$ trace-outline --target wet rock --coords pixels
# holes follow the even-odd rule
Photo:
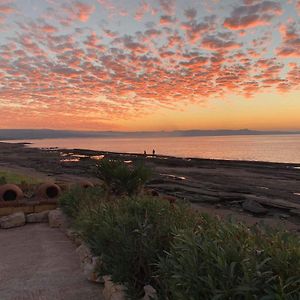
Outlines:
[[[47,211],[36,213],[32,213],[27,215],[26,218],[26,222],[29,223],[46,223],[48,222],[48,218],[49,210]]]
[[[25,225],[25,220],[26,222],[25,215],[23,212],[16,212],[18,213],[11,214],[11,215],[0,218],[0,227],[4,229],[5,229],[22,226]]]
[[[292,209],[294,210],[290,210],[290,214],[293,216],[298,217],[300,218],[300,210]]]
[[[233,193],[219,192],[218,195],[221,201],[238,201],[245,200],[246,198],[245,196],[241,194]]]
[[[202,202],[212,204],[216,204],[220,202],[220,199],[217,197],[203,195],[199,195],[199,197],[194,197],[191,201],[196,203],[198,202]]]
[[[263,215],[267,213],[269,211],[262,206],[262,205],[257,202],[253,200],[247,200],[242,203],[242,208],[246,211],[250,212],[254,214],[259,214]]]
[[[289,215],[284,214],[280,214],[279,217],[281,219],[288,219],[289,217]]]

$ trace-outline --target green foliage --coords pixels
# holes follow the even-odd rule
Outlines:
[[[136,195],[140,193],[145,183],[150,179],[151,175],[151,171],[143,165],[133,166],[128,166],[124,161],[103,159],[97,166],[97,177],[103,181],[107,194],[107,199],[111,194],[120,195],[130,195],[128,196]]]
[[[186,299],[187,294],[189,300],[212,299],[265,299],[300,299],[300,238],[284,232],[270,230],[264,231],[255,227],[251,229],[242,224],[213,220],[205,220],[196,231],[191,230],[178,232],[175,238],[169,253],[160,259],[159,266],[159,274],[161,291],[164,299],[177,300]]]
[[[3,185],[7,183],[6,178],[3,176],[1,176],[0,179],[0,185]]]
[[[267,300],[300,300],[300,237],[290,233],[257,226],[249,228],[244,224],[231,221],[223,221],[193,212],[186,204],[173,204],[157,197],[120,197],[112,201],[106,201],[102,192],[96,189],[75,189],[65,194],[61,200],[62,209],[74,219],[74,225],[91,248],[94,254],[101,257],[103,262],[99,274],[112,275],[113,281],[127,285],[129,299],[141,299],[143,285],[150,284],[158,291],[160,300],[180,300],[185,299],[194,300],[211,299],[254,300],[258,299]]]
[[[13,184],[23,184],[25,181],[26,183],[27,184],[37,184],[41,182],[39,179],[29,176],[14,172],[0,170],[0,184],[10,183]]]
[[[85,189],[79,186],[75,186],[68,191],[64,192],[59,201],[61,207],[65,214],[74,219],[77,217],[80,211],[85,209],[88,207],[93,207],[97,201],[101,201],[103,197],[103,190],[97,187],[89,188]]]
[[[101,256],[103,260],[103,265],[101,271],[104,274],[111,274],[114,281],[125,283],[127,286],[129,295],[134,299],[138,299],[141,295],[142,287],[149,283],[155,285],[155,275],[157,272],[157,262],[160,256],[164,255],[164,251],[168,249],[173,238],[173,232],[179,229],[192,228],[196,226],[197,219],[187,206],[183,205],[171,206],[169,202],[156,198],[138,197],[140,198],[126,198],[117,200],[113,202],[101,202],[98,207],[91,210],[86,210],[82,212],[77,221],[84,238],[90,246],[95,255]]]

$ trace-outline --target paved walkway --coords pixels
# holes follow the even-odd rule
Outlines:
[[[7,230],[0,229],[0,299],[5,300],[103,300],[101,286],[87,281],[84,277],[80,268],[79,259],[75,250],[75,246],[67,238],[64,234],[57,229],[49,228],[47,224],[35,224]]]

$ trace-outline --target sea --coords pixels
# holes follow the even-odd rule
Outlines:
[[[292,135],[252,135],[218,136],[178,137],[132,138],[70,138],[23,140],[15,140],[9,142],[22,142],[31,143],[29,147],[47,148],[54,147],[70,149],[74,148],[127,153],[144,153],[151,154],[154,148],[156,155],[166,155],[179,157],[233,160],[261,161],[270,162],[293,163],[300,163],[300,134]]]

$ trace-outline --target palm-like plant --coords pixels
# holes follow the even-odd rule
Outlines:
[[[122,161],[118,160],[113,160],[103,159],[97,166],[97,177],[103,181],[103,185],[106,191],[106,198],[109,199],[111,194],[120,195],[128,195],[130,196],[139,194],[142,190],[146,182],[150,179],[151,175],[151,170],[143,165],[139,165],[131,167],[126,164]]]

